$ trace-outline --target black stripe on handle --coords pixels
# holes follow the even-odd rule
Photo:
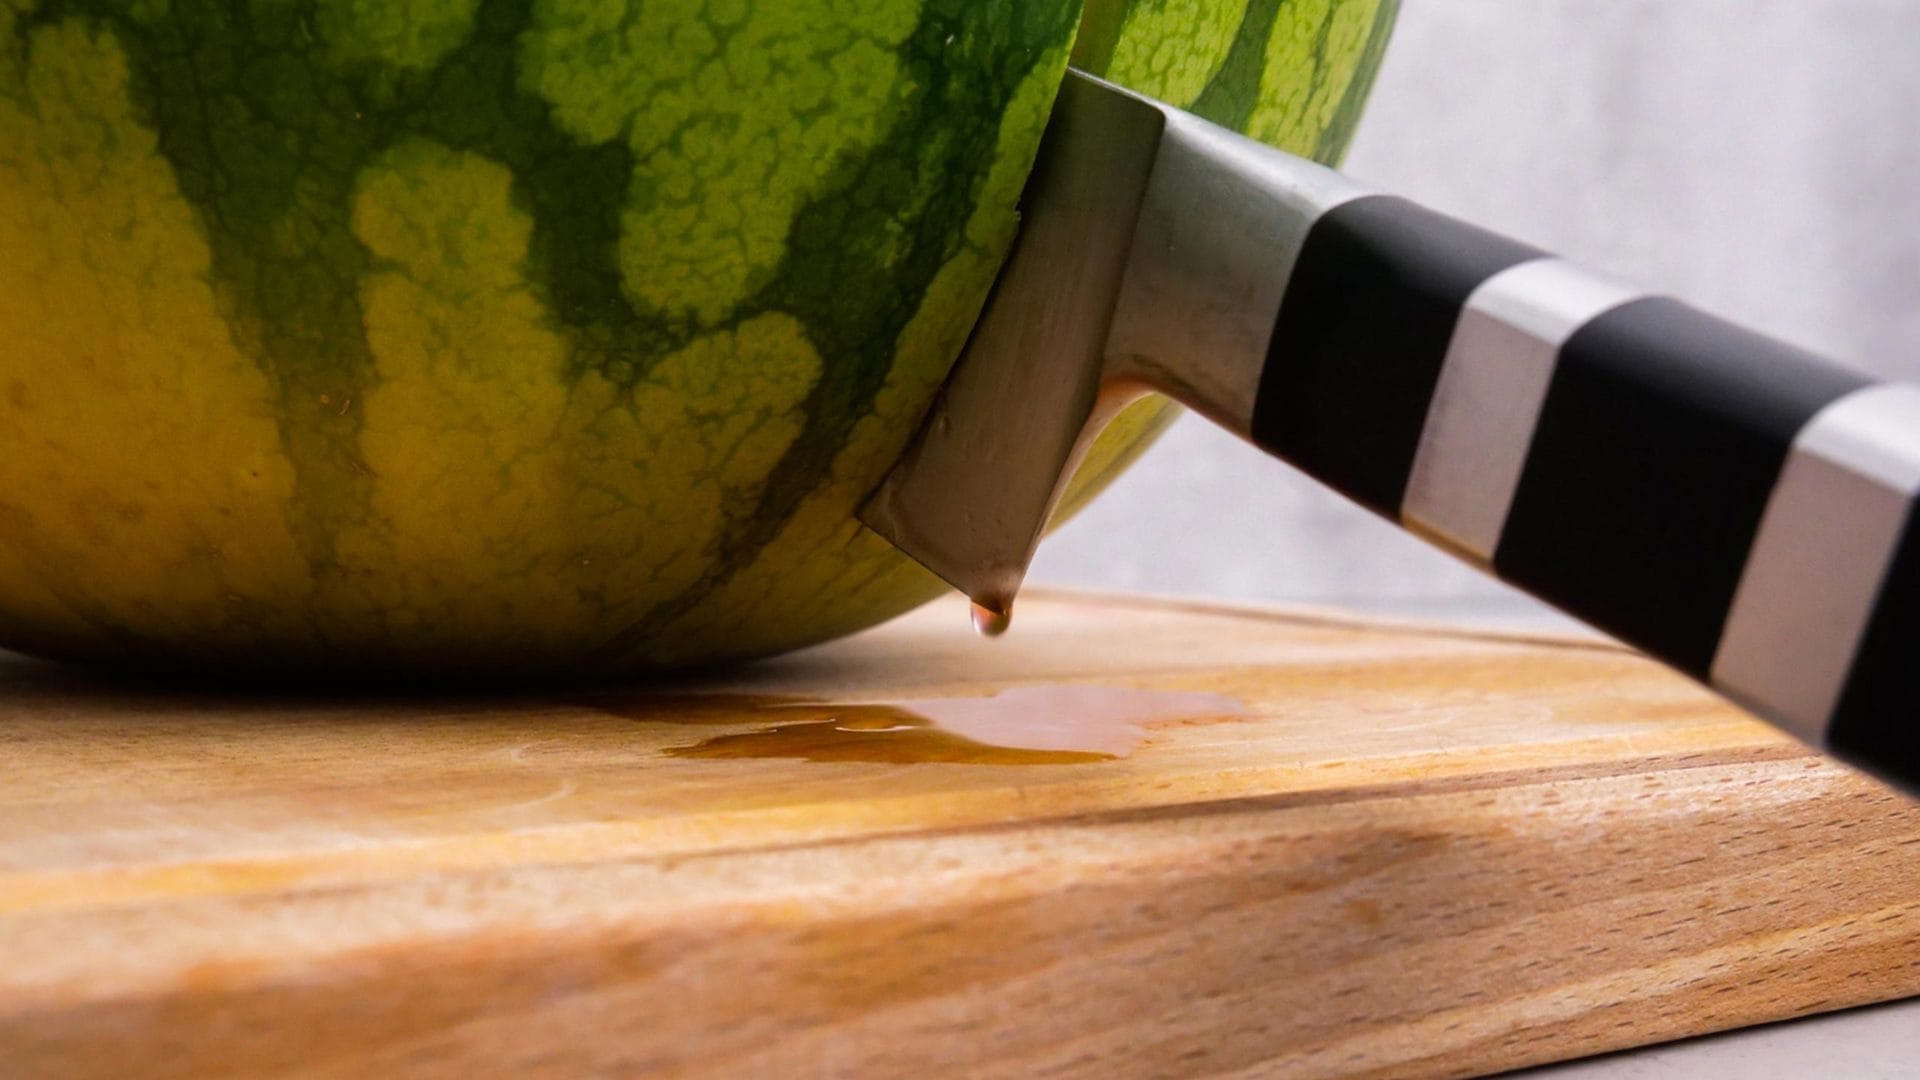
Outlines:
[[[1454,221],[1394,196],[1369,196],[1342,204],[1321,217],[1309,231],[1288,282],[1250,426],[1253,441],[1378,513],[1394,515],[1402,501],[1429,405],[1455,325],[1472,291],[1494,273],[1541,256],[1536,249]]]
[[[1797,349],[1736,327],[1669,299],[1652,297],[1604,313],[1575,333],[1563,346],[1493,566],[1501,577],[1696,676],[1706,680],[1736,587],[1770,493],[1798,432],[1821,407],[1866,384],[1866,380]]]

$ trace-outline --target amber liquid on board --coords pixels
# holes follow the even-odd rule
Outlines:
[[[1022,749],[982,743],[941,729],[930,720],[902,707],[882,705],[858,705],[836,708],[828,718],[781,723],[747,732],[717,735],[690,745],[669,748],[664,752],[671,757],[715,759],[794,759],[817,762],[940,763],[1003,765],[1063,765],[1113,760],[1118,754],[1091,751]]]
[[[827,703],[729,698],[692,708],[674,708],[679,723],[754,725],[752,730],[723,733],[663,751],[670,757],[702,759],[794,759],[814,762],[931,763],[982,765],[1072,765],[1108,761],[1127,756],[1147,738],[1147,727],[1153,723],[1234,716],[1245,712],[1241,702],[1223,695],[1071,685],[1013,688],[992,696],[872,702]]]

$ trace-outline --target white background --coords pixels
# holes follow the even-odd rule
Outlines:
[[[1890,376],[1920,378],[1920,0],[1410,0],[1347,169],[1366,181],[1643,283],[1841,360]],[[1537,621],[1544,609],[1475,575],[1197,420],[1186,418],[1106,496],[1042,548],[1033,579],[1081,586],[1348,605],[1478,620]],[[1920,1001],[1628,1054],[1548,1071],[1558,1080],[1778,1076],[1920,1077]]]

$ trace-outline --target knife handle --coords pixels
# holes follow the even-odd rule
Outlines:
[[[1391,196],[1366,195],[1335,205],[1312,224],[1287,277],[1251,416],[1250,438],[1343,493],[1534,595],[1702,681],[1792,734],[1914,791],[1920,784],[1920,387],[1874,382],[1810,354]]]

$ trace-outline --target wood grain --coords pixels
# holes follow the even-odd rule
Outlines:
[[[507,696],[267,694],[115,683],[18,661],[0,669],[0,1076],[528,1074],[909,1075],[962,1067],[971,1075],[1461,1076],[1920,993],[1920,810],[1870,781],[1807,754],[1664,671],[1608,645],[1376,624],[1323,615],[1053,595],[1029,598],[1009,640],[974,641],[959,606],[940,605],[874,633],[700,684]],[[1249,714],[1162,723],[1132,757],[1050,766],[688,759],[665,751],[767,722],[760,700],[915,698],[1067,682],[1222,692],[1246,701]]]

